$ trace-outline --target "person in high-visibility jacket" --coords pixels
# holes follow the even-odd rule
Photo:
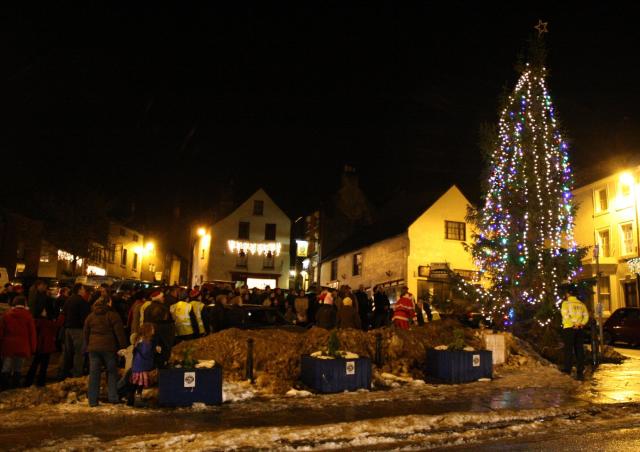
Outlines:
[[[395,303],[392,321],[395,326],[402,329],[409,329],[410,321],[416,323],[416,314],[413,300],[411,295],[405,286],[402,291],[401,296]]]
[[[576,378],[582,381],[584,370],[584,340],[583,329],[589,320],[589,315],[586,306],[577,298],[578,292],[576,286],[571,286],[568,290],[567,299],[562,302],[561,309],[563,328],[563,332],[562,336],[564,344],[564,360],[563,373],[571,374],[574,353],[576,360]]]
[[[205,329],[204,324],[202,317],[202,312],[205,305],[204,303],[200,301],[200,292],[196,290],[192,290],[189,295],[190,303],[198,325],[198,335],[194,334],[194,338],[205,333]]]
[[[197,319],[196,319],[193,307],[187,300],[186,292],[180,296],[181,299],[170,307],[170,312],[175,324],[176,343],[183,340],[192,339],[199,334]]]

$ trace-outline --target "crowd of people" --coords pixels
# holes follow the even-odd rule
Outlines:
[[[1,389],[45,384],[51,354],[62,351],[57,374],[59,379],[89,375],[88,401],[91,406],[97,406],[102,372],[106,370],[108,401],[117,404],[124,396],[132,404],[136,393],[154,383],[157,369],[168,365],[173,346],[181,341],[189,340],[225,329],[225,313],[246,304],[267,306],[279,311],[290,323],[306,327],[372,329],[392,324],[399,328],[408,328],[411,323],[421,324],[431,319],[431,311],[427,303],[415,300],[405,287],[393,308],[382,286],[374,288],[373,298],[362,286],[354,292],[348,285],[336,289],[285,291],[280,288],[250,289],[246,286],[236,287],[226,284],[206,284],[189,290],[178,286],[166,287],[148,291],[113,293],[108,285],[104,284],[95,290],[79,284],[61,289],[57,297],[50,296],[45,281],[36,281],[25,295],[20,287],[5,286],[0,294],[0,302],[7,302],[11,308],[0,317],[0,356],[2,360]],[[22,379],[22,369],[28,359],[32,361],[26,375]],[[126,368],[125,376],[118,381],[118,366]]]

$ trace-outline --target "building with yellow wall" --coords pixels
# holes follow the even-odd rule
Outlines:
[[[447,191],[421,196],[404,196],[382,209],[381,214],[374,224],[360,230],[330,255],[322,258],[321,285],[331,287],[346,285],[356,289],[361,285],[368,289],[381,284],[393,300],[404,285],[419,298],[433,297],[445,299],[453,299],[453,287],[447,275],[449,269],[472,281],[477,275],[476,268],[470,255],[464,248],[463,244],[471,244],[470,228],[465,219],[470,202],[454,184]]]
[[[192,285],[199,285],[208,281],[229,281],[245,283],[251,288],[266,286],[288,288],[289,284],[291,220],[268,195],[263,189],[259,189],[232,212],[209,228],[203,228],[195,241],[193,249]]]
[[[600,276],[597,280],[605,317],[618,308],[628,306],[638,306],[638,206],[640,167],[636,167],[603,178],[573,190],[578,209],[575,222],[575,238],[579,246],[587,246],[591,249],[583,261],[583,277],[596,276],[597,267],[593,249],[597,244]]]

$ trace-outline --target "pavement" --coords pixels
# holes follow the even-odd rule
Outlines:
[[[640,429],[640,350],[617,348],[619,352],[629,357],[622,365],[604,364],[585,382],[578,382],[549,367],[513,369],[502,373],[491,382],[478,382],[461,385],[432,385],[416,382],[389,389],[296,398],[254,396],[247,401],[227,403],[220,407],[206,407],[183,409],[144,409],[103,405],[98,409],[91,409],[84,403],[37,406],[29,409],[0,413],[0,444],[10,444],[16,449],[49,447],[53,450],[88,446],[96,449],[163,448],[167,445],[222,450],[239,446],[227,433],[234,432],[247,450],[257,448],[274,449],[291,448],[369,450],[385,450],[389,448],[420,449],[424,446],[450,448],[473,446],[477,450],[579,450],[589,444],[587,440],[599,439],[606,447],[601,450],[637,450]],[[413,424],[405,428],[404,419],[412,419]],[[262,433],[271,439],[263,444]],[[144,443],[140,443],[140,434],[145,434]],[[327,434],[336,436],[328,443]]]

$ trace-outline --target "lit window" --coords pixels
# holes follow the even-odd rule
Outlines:
[[[606,187],[595,191],[595,209],[596,213],[606,212],[608,209],[608,196]]]
[[[353,264],[352,275],[355,276],[362,275],[362,265],[363,260],[362,257],[362,253],[358,253],[353,255]]]
[[[631,223],[628,223],[620,225],[621,254],[622,256],[629,255],[634,253],[633,244],[634,246],[633,233],[633,227]]]
[[[610,234],[608,229],[598,231],[598,242],[600,254],[601,257],[610,257]]]
[[[465,241],[466,239],[466,224],[463,222],[445,221],[445,235],[446,239],[452,240],[456,240]]]
[[[274,267],[274,258],[273,253],[269,250],[264,257],[263,262],[263,268],[268,269],[273,269]]]
[[[600,301],[603,306],[603,310],[610,311],[610,302],[611,298],[610,289],[610,281],[609,276],[603,276],[599,278],[600,297]]]

